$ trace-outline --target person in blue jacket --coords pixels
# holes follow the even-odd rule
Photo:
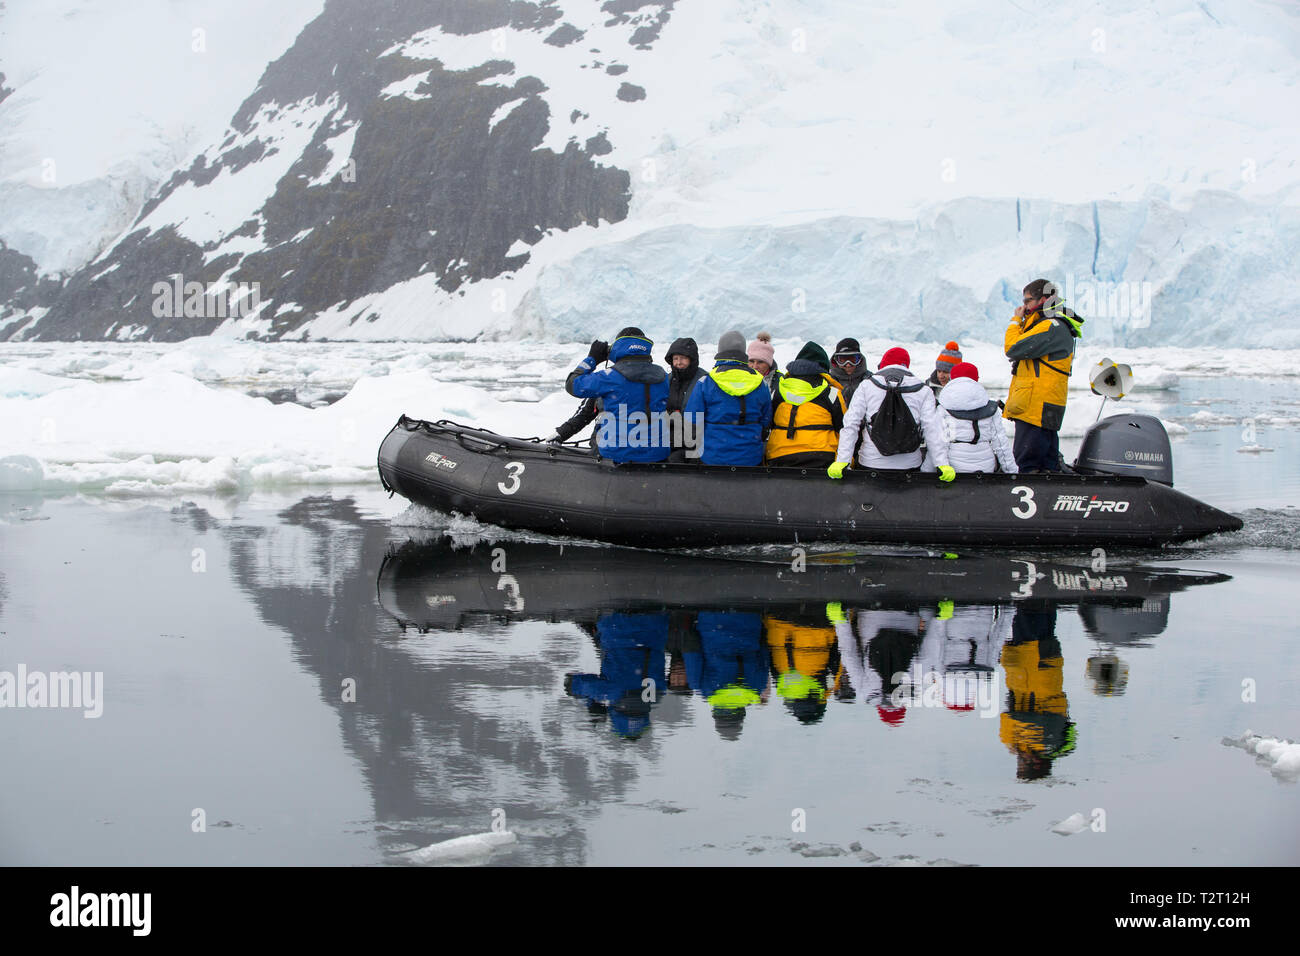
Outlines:
[[[665,460],[671,452],[671,436],[667,411],[669,384],[666,370],[653,362],[651,354],[652,342],[637,327],[624,328],[612,345],[599,340],[593,342],[589,354],[569,375],[565,386],[568,393],[579,398],[598,399],[600,407],[595,436],[598,453],[614,462],[657,462]],[[613,368],[597,371],[596,367],[607,360],[613,361]]]
[[[688,457],[696,457],[705,465],[756,466],[762,464],[766,439],[772,420],[771,393],[761,375],[749,368],[745,337],[737,331],[729,331],[721,337],[713,368],[692,390],[684,411],[687,420],[693,423],[698,446],[688,452]]]
[[[666,650],[669,634],[669,615],[665,613],[611,613],[597,621],[596,630],[601,652],[600,674],[567,674],[564,688],[570,696],[587,700],[590,705],[601,705],[596,709],[607,708],[611,731],[625,738],[636,739],[649,728],[652,705],[667,691]]]
[[[725,739],[734,740],[739,736],[748,707],[765,702],[769,680],[769,664],[764,641],[762,616],[756,613],[732,611],[702,611],[697,615],[696,626],[699,636],[699,649],[684,654],[689,685],[709,702],[717,733]]]

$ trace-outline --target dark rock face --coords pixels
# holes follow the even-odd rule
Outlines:
[[[618,99],[627,102],[633,102],[646,98],[645,88],[625,82],[620,85],[617,95]]]
[[[655,40],[657,40],[664,25],[669,19],[676,0],[668,0],[662,3],[645,2],[645,0],[608,0],[602,5],[601,10],[612,15],[612,22],[635,24],[636,28],[629,39],[629,43],[639,49],[649,49]]]
[[[9,247],[0,239],[0,296],[6,301],[12,300],[36,284],[36,267],[34,261],[29,257]]]
[[[28,324],[16,317],[36,307],[48,307],[54,300],[60,289],[60,282],[56,279],[39,277],[36,263],[29,257],[0,241],[0,324],[7,324],[11,331]],[[5,329],[0,328],[0,338],[4,337]]]
[[[466,70],[449,70],[440,62],[387,51],[425,29],[461,35],[500,30],[544,33],[546,43],[564,47],[583,38],[554,0],[329,0],[321,15],[305,27],[291,48],[267,68],[256,89],[235,113],[227,139],[178,172],[145,204],[135,228],[102,258],[70,277],[47,314],[22,334],[29,339],[92,339],[116,335],[166,341],[210,333],[227,319],[210,309],[186,318],[177,302],[160,303],[159,290],[179,274],[186,283],[234,283],[257,287],[266,325],[255,336],[273,339],[289,334],[321,312],[419,275],[435,274],[438,286],[449,292],[521,267],[529,254],[506,255],[518,239],[533,245],[547,232],[622,220],[628,213],[630,178],[626,171],[597,162],[613,148],[604,133],[567,144],[562,153],[539,147],[552,123],[574,123],[579,116],[552,116],[539,78],[519,75],[510,86],[508,52]],[[333,96],[338,102],[253,217],[219,239],[200,245],[174,226],[144,224],[145,218],[179,190],[213,190],[218,199],[231,174],[273,156],[280,144],[260,134],[264,124],[283,116],[285,108],[308,100],[325,105]],[[657,36],[675,0],[610,0],[602,6],[640,47]],[[347,167],[324,182],[313,183],[336,158],[326,141],[356,126]],[[385,87],[422,73],[406,96],[382,95]],[[627,102],[645,97],[645,89],[624,82],[617,97]],[[498,107],[519,102],[489,129]],[[0,303],[11,301],[9,286],[0,286]],[[17,262],[8,271],[25,275]]]
[[[546,38],[545,42],[557,46],[565,46],[581,39],[586,33],[565,22]]]

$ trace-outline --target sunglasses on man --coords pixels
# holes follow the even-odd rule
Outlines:
[[[840,355],[832,357],[832,364],[845,368],[853,368],[863,363],[865,357],[860,353]]]

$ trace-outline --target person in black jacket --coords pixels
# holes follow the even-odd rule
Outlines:
[[[844,337],[837,345],[835,351],[831,357],[831,368],[830,373],[841,385],[846,405],[851,404],[852,398],[858,387],[867,377],[867,370],[864,356],[857,339]]]
[[[580,432],[595,420],[600,410],[600,402],[598,398],[586,398],[580,405],[575,413],[567,420],[556,428],[554,432],[544,440],[548,442],[565,442]],[[594,432],[591,439],[592,447],[595,447],[595,437]]]
[[[680,462],[686,459],[684,435],[680,417],[696,383],[708,374],[700,368],[697,342],[692,338],[686,337],[675,340],[667,351],[665,359],[670,367],[668,404],[667,409],[670,415],[670,425],[673,450],[668,461]]]

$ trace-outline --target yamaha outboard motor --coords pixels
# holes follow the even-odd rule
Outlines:
[[[1145,478],[1168,485],[1173,486],[1172,453],[1169,437],[1161,422],[1153,416],[1138,414],[1121,414],[1102,419],[1091,426],[1085,434],[1073,467],[1075,472],[1083,474],[1111,474]]]
[[[1128,646],[1145,647],[1150,646],[1148,639],[1162,634],[1168,626],[1170,600],[1167,594],[1155,594],[1140,600],[1115,598],[1113,603],[1095,603],[1084,601],[1078,606],[1078,613],[1088,636],[1109,646]]]
[[[1085,434],[1073,467],[1074,471],[1081,474],[1110,474],[1143,478],[1173,486],[1172,452],[1168,435],[1162,423],[1153,416],[1137,414],[1123,414],[1101,419],[1099,410],[1098,419]],[[1102,409],[1107,400],[1120,400],[1133,386],[1133,374],[1129,366],[1102,359],[1089,374],[1092,393],[1103,396]]]

